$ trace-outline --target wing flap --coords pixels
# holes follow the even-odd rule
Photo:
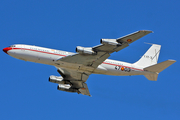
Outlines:
[[[109,53],[105,53],[105,54],[101,56],[97,59],[94,61],[93,61],[92,65],[95,69],[97,67],[111,55]]]

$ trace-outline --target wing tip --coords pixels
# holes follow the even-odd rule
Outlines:
[[[149,30],[139,30],[139,32],[144,32],[151,33],[155,33],[153,31]]]
[[[176,62],[176,60],[170,59],[168,60],[166,60],[171,62],[174,63]]]

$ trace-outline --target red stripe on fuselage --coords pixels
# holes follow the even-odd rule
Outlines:
[[[43,53],[55,55],[62,56],[67,56],[65,55],[59,54],[47,52],[36,50],[24,48],[13,48],[12,50],[16,49],[17,50],[21,49],[22,50],[26,50],[38,52]],[[139,69],[126,66],[114,64],[110,63],[104,62],[101,64],[106,64],[116,66],[118,66],[130,68],[135,70],[144,71],[141,69]]]
[[[67,56],[65,55],[59,54],[47,52],[36,50],[23,48],[14,48],[12,49],[17,49],[26,50],[38,52],[43,53],[55,55],[62,56]]]

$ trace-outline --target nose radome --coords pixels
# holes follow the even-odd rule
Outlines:
[[[8,54],[7,52],[12,49],[11,47],[7,47],[3,49],[4,52]]]

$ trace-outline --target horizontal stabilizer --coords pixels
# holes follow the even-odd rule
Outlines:
[[[147,71],[159,73],[171,65],[177,61],[174,60],[168,60],[163,62],[147,67],[143,69],[146,70],[147,70]]]
[[[144,75],[147,79],[153,81],[157,81],[158,74],[156,73],[152,73],[154,74],[150,74]]]
[[[169,60],[162,62],[145,68],[143,69],[146,71],[152,72],[152,73],[144,75],[147,79],[153,81],[157,81],[158,74],[165,69],[177,61],[174,60]]]
[[[91,96],[89,92],[89,91],[88,87],[86,83],[83,83],[83,88],[81,88],[78,90],[82,93],[80,94]]]

